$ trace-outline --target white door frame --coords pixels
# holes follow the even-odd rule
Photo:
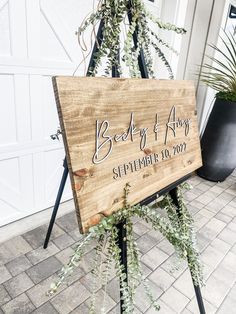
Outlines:
[[[214,103],[215,91],[212,89],[204,86],[205,94],[204,102],[202,103],[202,107],[200,119],[200,125],[201,133],[203,133],[209,117],[211,111]],[[221,14],[216,22],[218,22],[218,36],[215,42],[212,43],[216,44],[219,47],[221,47],[222,43],[220,40],[219,36],[219,32],[226,27],[230,6],[231,4],[235,6],[236,6],[236,0],[225,0],[225,3],[222,11]],[[203,86],[199,81],[199,85],[198,94],[200,94],[200,91]],[[215,31],[214,30],[214,28],[212,24],[212,28],[211,32]],[[213,42],[209,40],[208,40],[208,44]]]
[[[229,4],[235,4],[236,0],[189,0],[185,24],[185,28],[189,31],[185,39],[184,39],[180,55],[180,60],[177,73],[179,79],[189,79],[194,81],[196,89],[197,105],[200,132],[202,133],[214,99],[214,91],[200,83],[198,72],[199,74],[201,66],[205,61],[205,55],[212,56],[213,50],[209,48],[208,44],[218,44],[219,38],[219,33],[221,28],[224,28],[228,12]]]

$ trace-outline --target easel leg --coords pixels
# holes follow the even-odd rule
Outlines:
[[[56,217],[57,213],[60,203],[63,192],[66,182],[68,174],[68,167],[67,162],[65,157],[63,164],[64,170],[63,174],[59,188],[55,203],[50,221],[48,228],[47,233],[44,244],[43,248],[46,249],[48,245],[48,241],[49,242],[52,230]]]
[[[125,226],[126,222],[125,220],[117,225],[118,231],[118,245],[121,251],[120,256],[121,263],[124,267],[124,271],[126,275],[126,281],[128,282],[127,256],[127,247],[126,234],[126,230]],[[124,312],[123,307],[123,295],[121,289],[120,292],[120,312],[122,313]]]
[[[205,312],[206,314],[205,309],[202,297],[201,290],[199,286],[196,286],[194,285],[195,294],[196,296],[199,309],[200,314],[205,314]]]
[[[202,297],[201,290],[199,284],[197,287],[193,282],[196,297],[199,309],[200,314],[206,314]],[[169,192],[173,201],[177,208],[177,211],[179,207],[179,205],[177,195],[177,188],[174,188]],[[178,215],[180,215],[180,212],[178,211]]]

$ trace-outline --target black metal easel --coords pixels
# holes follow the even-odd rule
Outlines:
[[[48,245],[52,230],[60,203],[61,199],[69,172],[67,162],[65,157],[63,164],[64,169],[61,181],[55,203],[43,247],[46,249]],[[148,205],[158,197],[168,192],[169,192],[177,208],[179,207],[177,196],[177,186],[186,180],[191,175],[188,175],[175,182],[163,189],[140,202],[140,205]],[[121,262],[124,266],[124,270],[126,274],[126,279],[128,282],[127,255],[127,244],[125,240],[126,236],[126,230],[125,226],[126,222],[125,220],[117,225],[118,229],[118,244],[121,251],[120,256]],[[95,59],[94,57],[99,48],[100,44],[102,43],[103,37],[102,28],[103,30],[103,21],[101,21],[98,29],[97,36],[97,41],[94,45],[88,69],[87,76],[89,72],[95,68]],[[138,58],[138,62],[142,79],[143,78],[148,78],[149,77],[147,68],[145,63],[145,59],[142,49]],[[200,287],[194,285],[195,292],[198,304],[200,314],[206,314],[205,310],[200,288]],[[119,73],[117,67],[113,65],[112,70],[112,77],[119,77]],[[132,5],[130,0],[128,14],[129,24],[132,20],[132,16],[131,7]],[[123,301],[122,292],[120,292],[120,303],[121,313],[123,313]],[[134,46],[137,47],[137,33],[135,32],[133,36]],[[119,60],[119,55],[117,57]]]

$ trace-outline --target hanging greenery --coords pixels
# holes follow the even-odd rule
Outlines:
[[[123,293],[123,312],[129,314],[134,313],[135,297],[136,288],[142,283],[151,305],[154,309],[159,310],[159,306],[156,301],[143,274],[140,262],[140,256],[137,244],[134,238],[132,217],[136,216],[151,224],[152,228],[161,232],[162,234],[174,247],[178,257],[185,260],[187,258],[192,277],[195,285],[203,285],[202,267],[199,261],[199,254],[196,248],[196,244],[193,225],[193,220],[186,207],[183,198],[183,191],[190,188],[188,184],[184,183],[178,188],[177,197],[180,207],[175,206],[170,195],[166,194],[156,206],[130,206],[128,202],[129,184],[127,184],[124,190],[124,207],[110,216],[105,218],[97,225],[91,228],[78,245],[68,264],[64,267],[59,275],[58,281],[52,284],[49,294],[54,294],[67,277],[72,274],[74,268],[78,266],[88,246],[93,239],[97,241],[95,258],[92,272],[94,276],[94,292],[91,298],[90,314],[95,314],[95,309],[97,282],[101,283],[106,292],[106,286],[110,278],[112,263],[115,263],[116,274],[119,279],[121,289]],[[118,223],[126,221],[125,227],[127,235],[125,241],[127,241],[128,269],[128,285],[127,278],[120,260],[120,249],[118,245]],[[167,213],[167,217],[163,217],[158,210],[159,206]],[[101,308],[101,313],[105,313],[105,301]]]
[[[154,79],[153,58],[153,52],[155,52],[164,64],[169,74],[169,78],[173,80],[174,76],[171,67],[162,49],[166,48],[177,54],[177,51],[161,38],[158,34],[159,30],[173,31],[178,34],[185,34],[185,30],[169,23],[164,23],[149,12],[142,0],[100,0],[97,7],[92,14],[87,17],[80,26],[77,33],[79,45],[83,49],[84,61],[91,51],[87,46],[84,39],[87,35],[86,31],[91,25],[93,29],[91,36],[91,42],[96,39],[96,26],[102,20],[102,43],[100,44],[96,41],[99,49],[95,57],[95,67],[89,70],[89,75],[95,76],[105,56],[107,61],[105,71],[105,75],[110,75],[112,66],[116,66],[121,75],[122,71],[117,53],[120,49],[120,58],[129,69],[130,77],[140,77],[140,70],[138,64],[138,59],[141,51],[142,51],[150,77]],[[124,41],[121,48],[121,32],[125,32]],[[136,46],[133,41],[134,36],[137,40]]]

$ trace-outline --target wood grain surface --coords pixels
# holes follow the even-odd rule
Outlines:
[[[103,217],[109,215],[123,206],[124,187],[126,183],[130,183],[129,204],[135,204],[184,176],[194,171],[202,165],[195,105],[195,94],[193,83],[189,81],[179,81],[143,79],[100,78],[90,77],[53,77],[53,83],[64,142],[79,225],[82,233],[86,232],[90,226],[97,224]]]

